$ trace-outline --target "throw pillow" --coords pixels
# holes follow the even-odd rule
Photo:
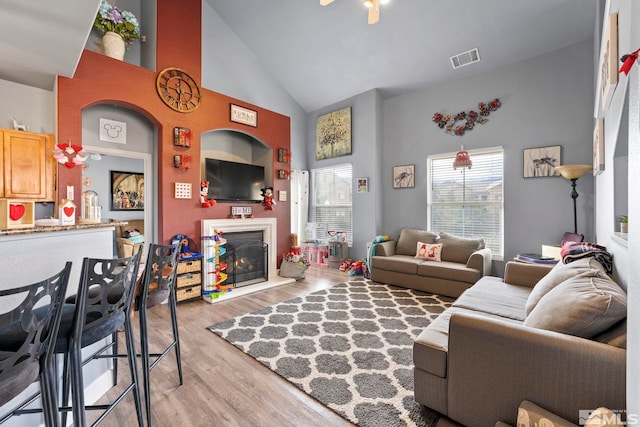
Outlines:
[[[442,244],[432,244],[420,242],[417,242],[417,245],[415,258],[424,260],[441,262]]]
[[[123,237],[128,238],[141,235],[140,231],[136,229],[128,229],[130,230],[125,230],[123,233]]]
[[[607,277],[575,276],[561,283],[544,295],[524,321],[525,326],[554,331],[585,338],[591,338],[604,331],[625,317],[627,309],[626,294],[617,284]]]
[[[591,276],[606,275],[604,267],[594,257],[586,257],[567,264],[559,263],[554,266],[543,278],[539,280],[532,290],[527,300],[524,314],[529,315],[541,298],[552,289],[569,278],[579,275]]]
[[[403,228],[397,242],[395,254],[415,256],[416,254],[417,242],[436,243],[437,234],[429,231],[411,229],[407,228]]]
[[[517,423],[515,424],[519,427],[577,427],[576,425],[560,417],[529,401],[524,400],[518,409]]]
[[[442,253],[442,260],[466,264],[472,253],[485,247],[485,243],[483,239],[471,239],[463,238],[444,232],[440,232],[439,237],[437,242],[443,244]]]

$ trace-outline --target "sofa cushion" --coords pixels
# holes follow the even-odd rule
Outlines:
[[[552,289],[569,278],[581,275],[593,277],[602,274],[606,274],[605,270],[601,263],[592,257],[586,257],[567,264],[559,263],[554,266],[534,287],[530,295],[526,305],[526,312],[527,316],[531,312],[542,297]]]
[[[611,327],[593,337],[593,340],[620,348],[627,349],[627,321],[626,316],[623,320],[617,323]]]
[[[426,243],[435,243],[438,236],[437,234],[429,231],[411,229],[407,228],[403,228],[397,241],[395,254],[415,256],[418,241]]]
[[[470,239],[458,237],[442,231],[439,235],[437,242],[443,244],[441,260],[466,264],[471,254],[477,250],[484,248],[485,244],[483,239]]]
[[[390,257],[380,256],[374,256],[371,260],[371,268],[374,268],[401,273],[412,274],[416,275],[418,265],[424,262],[423,260],[414,258],[413,256],[401,255],[395,255]]]
[[[431,244],[418,241],[417,245],[415,258],[429,261],[433,261],[440,262],[441,258],[442,244]]]
[[[437,262],[423,261],[417,268],[417,274],[423,276],[463,282],[472,284],[479,280],[482,273],[475,269],[469,268],[462,264],[447,261]]]
[[[616,323],[626,317],[626,293],[613,281],[607,277],[576,276],[566,280],[544,295],[525,320],[524,325],[541,329],[549,330],[586,338],[591,338],[611,327]]]
[[[521,322],[525,321],[525,312],[524,308],[531,288],[507,284],[503,282],[500,278],[491,276],[485,276],[472,287],[463,293],[452,305],[454,307],[463,308],[514,320]]]

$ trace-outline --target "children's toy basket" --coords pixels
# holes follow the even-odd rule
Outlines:
[[[289,261],[283,260],[280,267],[279,276],[289,278],[293,278],[296,280],[301,280],[305,278],[305,272],[308,267],[304,265]]]

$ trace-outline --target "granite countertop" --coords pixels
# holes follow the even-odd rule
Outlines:
[[[121,221],[105,221],[98,223],[88,223],[82,224],[78,223],[74,225],[67,225],[63,226],[59,225],[47,226],[35,226],[27,228],[9,229],[0,230],[0,236],[9,236],[25,234],[31,234],[47,232],[70,231],[90,229],[114,227],[120,225],[125,225],[128,223],[125,219]]]

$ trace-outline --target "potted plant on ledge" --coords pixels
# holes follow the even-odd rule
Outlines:
[[[125,52],[125,43],[132,44],[134,40],[140,38],[140,32],[138,20],[133,13],[121,10],[107,2],[106,0],[102,0],[94,22],[94,27],[103,33],[103,45],[105,55],[116,59],[123,60]]]
[[[620,232],[624,234],[628,233],[628,216],[626,215],[624,215],[620,217]]]

